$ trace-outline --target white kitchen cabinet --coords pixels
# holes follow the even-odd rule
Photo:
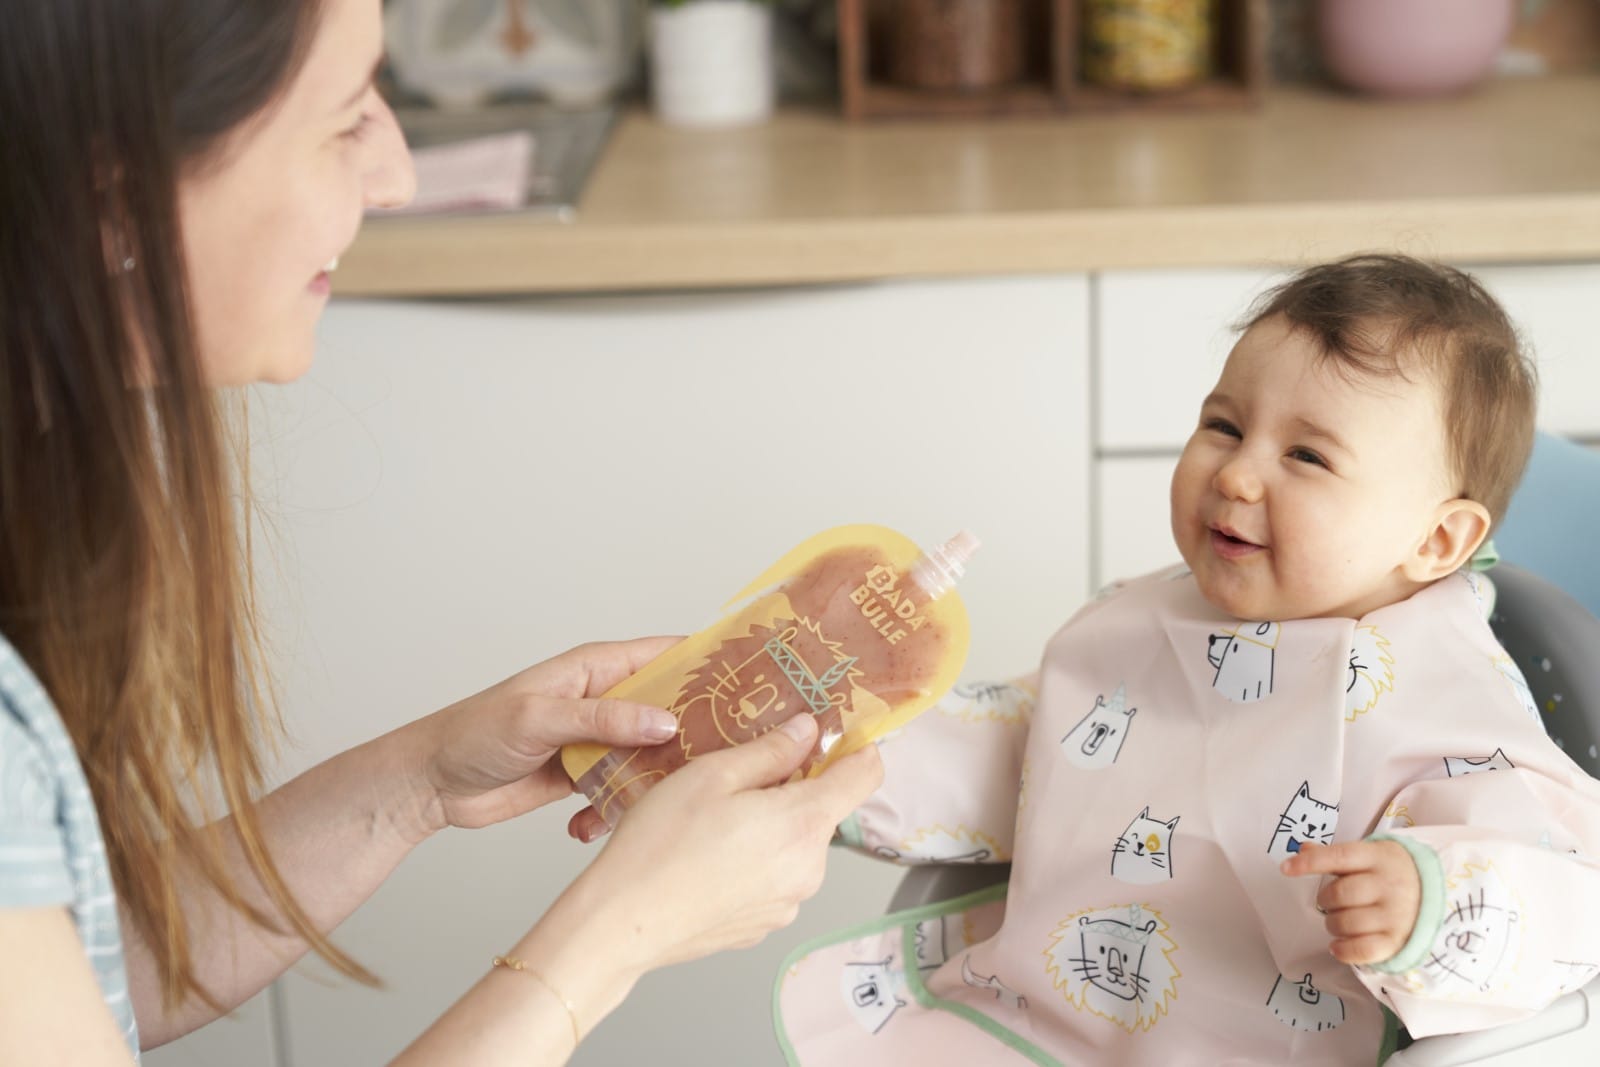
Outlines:
[[[927,282],[742,293],[439,303],[336,303],[325,316],[317,364],[302,383],[264,392],[254,420],[258,485],[280,532],[265,593],[297,769],[491,683],[582,640],[690,630],[710,622],[722,601],[799,540],[834,523],[881,522],[929,543],[970,527],[984,542],[962,585],[973,620],[972,672],[1009,675],[1030,669],[1045,638],[1088,594],[1089,433],[1087,279],[1076,276]],[[387,980],[385,991],[364,990],[307,965],[282,983],[286,1063],[305,1067],[384,1062],[468,987],[576,874],[591,851],[565,839],[565,816],[545,812],[493,830],[447,833],[424,845],[338,934],[338,941]],[[794,926],[756,949],[649,977],[581,1049],[577,1064],[771,1063],[770,986],[784,953],[810,936],[867,918],[886,904],[899,871],[840,853],[827,885]]]

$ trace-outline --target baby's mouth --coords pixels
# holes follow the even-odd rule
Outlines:
[[[1225,559],[1239,559],[1265,549],[1264,545],[1249,540],[1241,536],[1230,527],[1222,525],[1208,527],[1212,548]]]

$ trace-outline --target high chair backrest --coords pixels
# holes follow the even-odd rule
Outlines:
[[[1520,566],[1506,562],[1488,572],[1496,592],[1490,624],[1525,679],[1546,730],[1561,748],[1590,775],[1600,779],[1600,620],[1569,594]]]
[[[1538,575],[1570,595],[1596,615],[1600,615],[1600,555],[1596,551],[1596,536],[1600,531],[1600,451],[1545,433],[1538,433],[1528,467],[1503,519],[1493,536],[1502,558]]]

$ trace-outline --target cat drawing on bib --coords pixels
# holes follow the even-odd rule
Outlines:
[[[1113,845],[1111,871],[1113,876],[1121,881],[1136,884],[1153,884],[1173,878],[1172,861],[1172,841],[1179,817],[1166,821],[1150,818],[1147,805],[1130,823]]]
[[[1444,757],[1448,777],[1460,777],[1470,774],[1505,769],[1514,769],[1514,765],[1505,755],[1502,749],[1497,748],[1491,755],[1480,757]]]
[[[1339,805],[1322,802],[1309,794],[1309,782],[1303,782],[1279,817],[1277,827],[1269,844],[1268,854],[1284,857],[1297,853],[1303,844],[1309,843],[1331,845],[1337,825]]]

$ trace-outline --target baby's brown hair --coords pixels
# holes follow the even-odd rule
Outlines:
[[[1410,363],[1432,375],[1440,390],[1447,448],[1459,495],[1483,505],[1497,525],[1521,477],[1532,448],[1536,410],[1537,376],[1505,311],[1477,280],[1459,269],[1398,254],[1362,254],[1308,268],[1260,297],[1240,325],[1245,330],[1278,314],[1319,343],[1323,356],[1364,374],[1407,376]]]

